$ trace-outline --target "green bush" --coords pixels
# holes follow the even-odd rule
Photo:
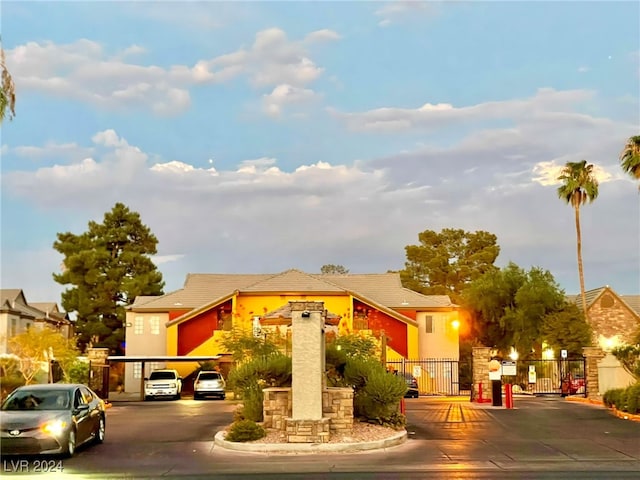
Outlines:
[[[612,407],[618,405],[620,400],[620,395],[624,389],[620,388],[612,389],[606,391],[603,396],[603,403],[608,407]]]
[[[70,383],[76,383],[87,384],[89,377],[89,362],[80,359],[76,359],[76,361],[71,364],[66,373],[67,377],[67,381]]]
[[[243,408],[242,413],[245,419],[250,420],[255,422],[259,422],[263,420],[263,393],[262,388],[257,382],[243,390]]]
[[[246,442],[260,439],[266,435],[264,428],[253,421],[247,419],[236,422],[232,424],[225,438],[227,440],[233,442]]]
[[[402,377],[387,372],[381,368],[379,369],[372,369],[369,373],[364,386],[355,393],[354,400],[354,409],[359,417],[363,417],[367,422],[397,427],[405,424],[403,419],[399,421],[398,414],[398,406],[400,401],[403,397],[407,390],[406,383]]]
[[[627,412],[633,414],[637,414],[640,409],[640,383],[636,383],[636,384],[629,386],[626,391]]]

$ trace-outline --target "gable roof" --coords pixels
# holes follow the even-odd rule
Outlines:
[[[22,289],[0,289],[0,308],[18,311],[21,315],[32,318],[35,320],[45,320],[49,319],[62,322],[69,322],[66,313],[60,311],[56,302],[40,302],[28,303]]]
[[[610,292],[614,296],[633,313],[640,317],[640,295],[618,295],[609,285],[604,286],[584,292],[588,310],[605,292]],[[578,309],[582,311],[582,306],[581,295],[577,294],[578,295],[566,295],[567,301],[577,304]]]
[[[309,274],[295,269],[291,269],[277,274],[188,274],[183,288],[164,295],[150,298],[136,299],[133,305],[126,308],[142,311],[191,310],[211,303],[212,299],[224,297],[235,291],[248,294],[284,292],[293,293],[343,293],[361,297],[368,301],[390,308],[418,309],[423,308],[456,308],[447,295],[424,295],[402,287],[399,273],[330,275],[322,274]]]

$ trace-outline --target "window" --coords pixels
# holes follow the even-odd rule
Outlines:
[[[433,324],[433,316],[429,315],[427,316],[425,316],[425,332],[428,333],[434,333]]]
[[[15,336],[17,332],[17,319],[13,318],[12,317],[11,322],[10,336]]]
[[[140,316],[136,316],[134,320],[134,334],[135,334],[139,335],[144,333],[144,317]]]
[[[133,374],[134,378],[139,379],[142,377],[141,369],[142,365],[141,362],[135,362],[137,363],[133,363]]]
[[[153,316],[151,317],[150,318],[150,324],[151,334],[155,335],[159,335],[160,331],[160,318],[157,316]]]
[[[94,397],[90,391],[86,388],[85,387],[81,387],[80,389],[84,402],[88,404],[92,402],[94,398]]]

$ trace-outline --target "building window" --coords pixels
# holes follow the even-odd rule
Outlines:
[[[225,331],[232,331],[233,327],[232,313],[229,311],[219,310],[218,325],[218,329]]]
[[[12,317],[11,322],[10,336],[15,336],[17,332],[17,319],[13,318]]]
[[[429,315],[425,317],[425,332],[428,333],[434,333],[433,316]]]
[[[26,331],[29,332],[32,324],[29,322],[27,322],[26,325]]]
[[[136,379],[140,379],[142,376],[141,369],[142,371],[142,366],[141,362],[135,362],[137,363],[133,363],[133,377]]]
[[[153,316],[151,317],[150,318],[150,324],[151,334],[155,335],[159,335],[160,331],[160,318],[157,316]]]
[[[144,332],[144,317],[140,316],[136,316],[134,320],[134,334],[139,335],[143,334]]]

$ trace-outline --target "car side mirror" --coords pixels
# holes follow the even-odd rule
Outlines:
[[[89,410],[89,404],[82,404],[78,406],[77,405],[76,411],[81,412],[81,411],[85,411]]]

